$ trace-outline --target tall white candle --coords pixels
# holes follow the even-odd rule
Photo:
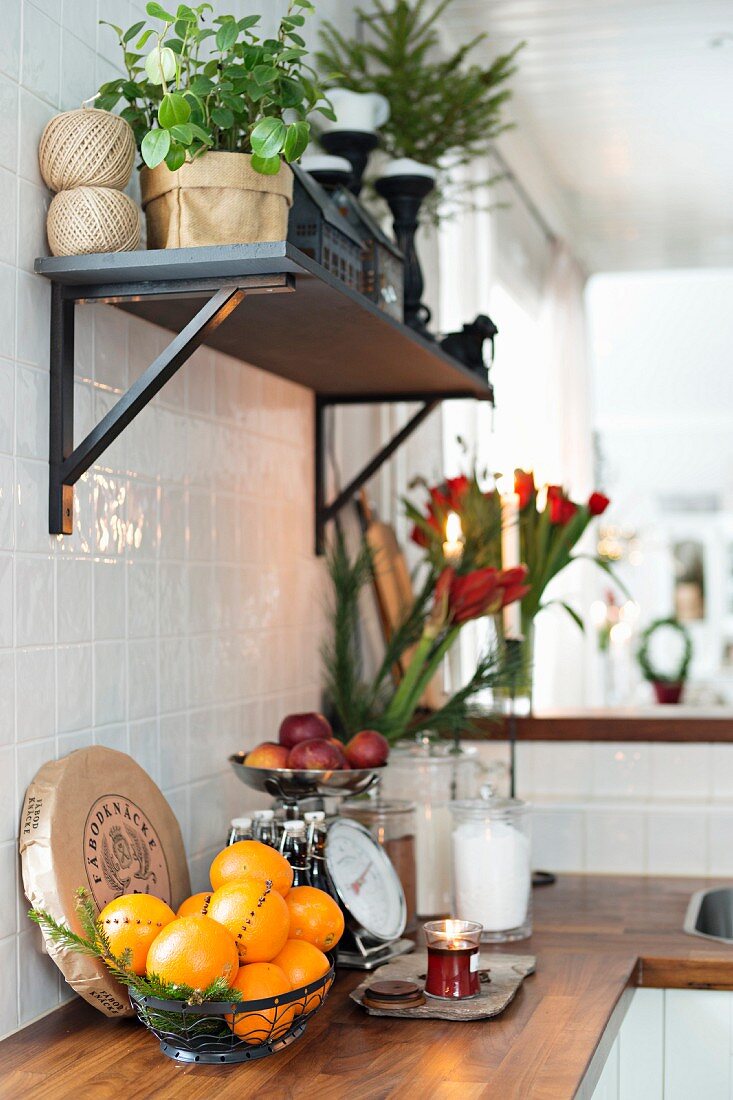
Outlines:
[[[496,484],[501,497],[502,555],[502,568],[507,569],[521,565],[521,553],[519,515],[519,495],[515,493],[512,479],[503,476]],[[522,636],[521,613],[521,601],[517,601],[505,607],[503,613],[504,633],[506,639],[520,640]]]

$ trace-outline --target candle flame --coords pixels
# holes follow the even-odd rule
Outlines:
[[[460,516],[452,510],[448,515],[446,522],[446,541],[450,543],[457,543],[461,541],[463,536]]]
[[[456,940],[460,934],[461,928],[461,922],[457,920],[452,920],[448,919],[445,923],[445,932],[451,941]]]

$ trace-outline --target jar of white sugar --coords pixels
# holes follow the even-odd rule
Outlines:
[[[451,802],[454,900],[453,914],[456,918],[481,923],[483,927],[482,942],[503,942],[527,938],[532,933],[530,814],[528,804],[518,800],[493,797],[487,790],[484,798]]]

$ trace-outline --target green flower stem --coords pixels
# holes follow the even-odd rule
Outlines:
[[[460,626],[451,626],[436,647],[435,640],[430,634],[423,634],[416,648],[409,666],[394,695],[385,713],[385,717],[392,723],[407,725],[417,707],[422,696],[435,673],[460,632]]]

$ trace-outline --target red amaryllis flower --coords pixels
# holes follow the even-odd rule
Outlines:
[[[450,509],[456,511],[460,511],[464,497],[469,488],[469,478],[463,474],[457,477],[446,479],[445,483]]]
[[[610,499],[602,493],[597,491],[592,493],[588,501],[588,508],[591,516],[597,516],[603,514],[610,503]]]
[[[527,574],[525,565],[506,570],[498,570],[488,567],[463,575],[457,575],[451,566],[444,569],[436,583],[434,599],[434,617],[455,625],[460,625],[470,620],[498,612],[509,603],[522,598],[529,590],[529,586],[524,584]]]
[[[561,495],[551,495],[548,489],[548,503],[550,522],[554,525],[565,526],[573,517],[577,511],[577,507],[572,501]]]
[[[530,502],[535,492],[535,487],[533,473],[525,471],[520,469],[516,469],[514,479],[515,492],[519,497],[519,505],[520,509],[524,509]]]

